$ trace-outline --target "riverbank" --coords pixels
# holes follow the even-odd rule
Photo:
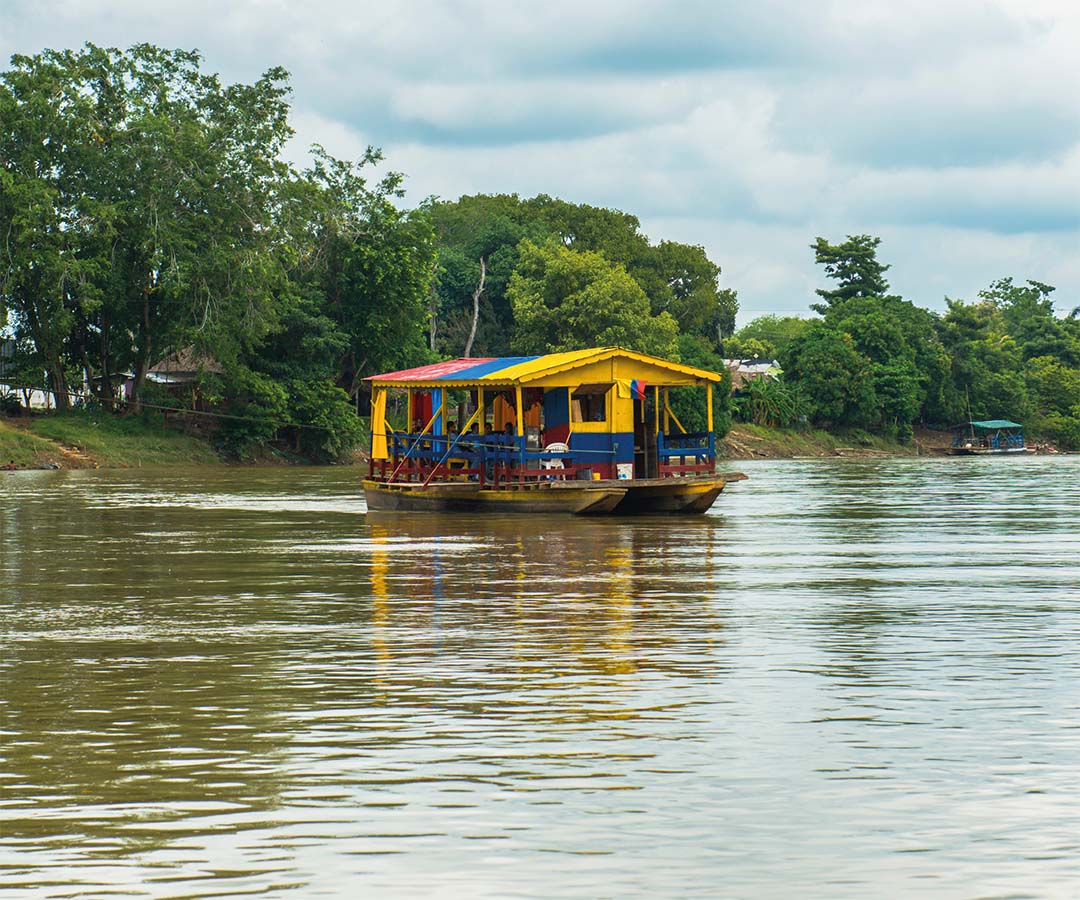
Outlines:
[[[206,438],[190,435],[159,422],[100,414],[74,412],[0,420],[0,466],[13,462],[17,468],[121,468],[225,465],[236,461],[223,459]],[[725,438],[718,441],[719,457],[731,460],[851,456],[856,457],[932,455],[945,452],[949,436],[941,432],[919,431],[913,443],[904,445],[862,432],[835,434],[818,430],[794,431],[737,423]],[[265,464],[302,463],[307,461],[268,449],[248,463]],[[366,451],[356,451],[353,462],[366,465]]]
[[[845,456],[852,457],[902,457],[945,454],[950,440],[948,433],[925,430],[918,431],[912,443],[902,444],[860,431],[843,434],[836,434],[820,430],[794,430],[771,428],[742,423],[733,425],[727,436],[717,442],[719,455],[731,460],[760,458],[773,459]]]
[[[136,468],[144,466],[189,466],[220,465],[224,463],[207,440],[184,433],[160,423],[141,419],[73,412],[0,420],[0,465],[14,464],[17,468]]]

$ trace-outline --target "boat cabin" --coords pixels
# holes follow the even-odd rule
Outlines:
[[[370,478],[384,483],[466,481],[497,487],[546,480],[642,480],[713,474],[715,467],[712,400],[719,374],[619,348],[598,348],[539,356],[458,359],[368,378],[372,391],[372,434]],[[690,433],[683,427],[671,406],[671,388],[700,388],[707,413],[707,430]]]
[[[986,420],[966,422],[953,427],[952,453],[960,455],[970,455],[1000,453],[1014,453],[1025,452],[1026,448],[1022,425],[1006,420]]]

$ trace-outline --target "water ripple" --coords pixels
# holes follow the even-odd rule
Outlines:
[[[438,898],[1071,896],[1080,876],[1076,688],[1080,659],[1080,457],[1012,460],[836,460],[747,463],[750,480],[731,488],[708,516],[687,520],[574,520],[540,517],[405,517],[367,512],[348,469],[11,473],[0,485],[0,885],[27,897],[369,896]]]

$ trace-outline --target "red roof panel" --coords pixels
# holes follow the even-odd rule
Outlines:
[[[495,358],[469,358],[450,360],[425,366],[370,377],[370,381],[431,381],[443,379],[451,375],[484,363],[492,362]]]

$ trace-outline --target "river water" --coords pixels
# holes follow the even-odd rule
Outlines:
[[[0,481],[0,894],[31,897],[653,898],[658,897],[1066,897],[1080,894],[1080,458],[754,461],[704,518],[631,520],[366,514],[355,469],[5,473]]]

